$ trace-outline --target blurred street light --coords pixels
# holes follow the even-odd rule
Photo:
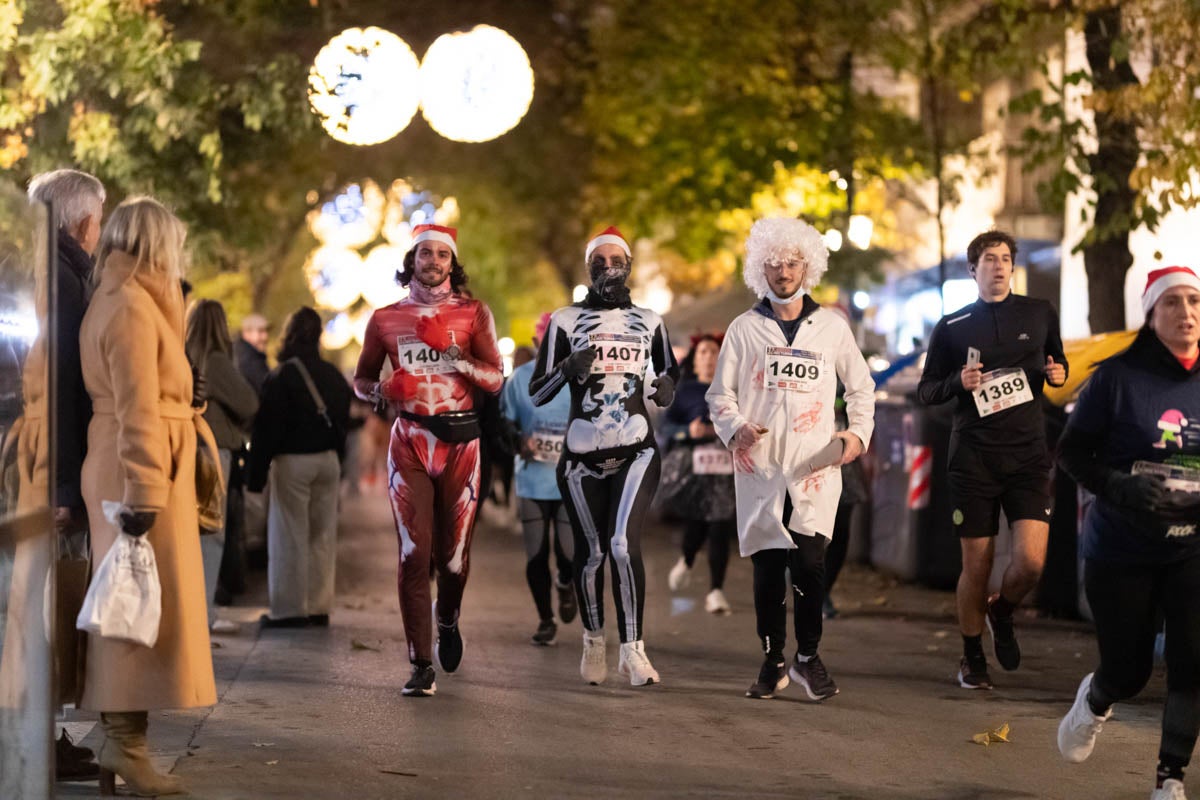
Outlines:
[[[873,221],[869,216],[856,214],[851,216],[849,222],[847,237],[854,246],[862,251],[870,248],[873,232]]]

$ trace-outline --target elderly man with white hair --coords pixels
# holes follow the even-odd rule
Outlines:
[[[715,376],[706,397],[717,434],[734,453],[738,535],[741,555],[752,559],[757,630],[766,659],[747,697],[768,699],[794,679],[817,702],[839,692],[817,652],[821,637],[824,590],[824,552],[832,534],[841,487],[840,466],[861,456],[873,432],[874,384],[845,318],[819,306],[808,294],[828,268],[828,253],[818,231],[797,219],[764,219],[755,223],[747,240],[744,273],[746,284],[762,299],[730,324],[720,352]],[[791,576],[797,651],[789,669],[785,661],[787,570]],[[834,410],[838,379],[844,384],[848,429],[836,432]]]

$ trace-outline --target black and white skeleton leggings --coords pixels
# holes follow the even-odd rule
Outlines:
[[[557,571],[557,584],[565,587],[573,581],[574,575],[571,557],[574,547],[572,526],[562,500],[539,500],[519,497],[519,513],[523,531],[527,559],[526,578],[541,621],[553,619],[551,599],[552,591],[550,565],[550,550],[555,552]]]
[[[645,580],[640,545],[643,521],[658,483],[661,469],[661,460],[656,447],[649,445],[623,457],[600,460],[584,459],[566,452],[560,460],[557,473],[560,490],[574,530],[575,545],[574,554],[575,581],[583,626],[588,632],[597,633],[603,630],[604,563],[607,557],[612,566],[613,593],[618,619],[620,642],[625,643],[641,640],[645,589]]]

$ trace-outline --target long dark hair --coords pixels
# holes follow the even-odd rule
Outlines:
[[[310,307],[302,307],[288,317],[285,323],[282,344],[277,356],[281,363],[293,357],[317,357],[319,353],[319,346],[323,325],[319,314]]]
[[[452,291],[463,295],[470,296],[470,292],[466,289],[468,278],[464,268],[459,262],[456,255],[452,253],[452,266],[450,277]],[[396,273],[396,281],[402,286],[407,288],[413,279],[415,272],[415,257],[416,249],[414,248],[405,255],[403,262],[403,269]]]

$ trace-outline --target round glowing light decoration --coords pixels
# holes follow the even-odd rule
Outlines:
[[[407,127],[416,112],[420,99],[417,91],[419,66],[416,56],[408,45],[393,33],[376,27],[347,29],[330,40],[317,55],[309,73],[309,103],[327,133],[336,140],[353,145],[373,145],[389,140]]]
[[[534,77],[528,57],[519,43],[506,32],[492,26],[480,25],[470,31],[443,35],[433,42],[423,59],[419,70],[422,113],[432,128],[446,139],[467,142],[481,142],[496,138],[515,127],[528,110],[534,92]]]
[[[319,207],[310,211],[307,216],[308,226],[315,238],[323,244],[351,248],[359,248],[373,241],[378,235],[385,211],[387,197],[374,181],[367,180],[360,183],[351,184]]]
[[[497,342],[497,346],[499,353],[503,356],[512,356],[516,349],[515,341],[510,337],[502,337]]]
[[[343,312],[338,314],[326,323],[321,338],[321,345],[329,350],[339,350],[349,345],[354,337],[352,324],[347,314]]]
[[[406,251],[393,245],[382,244],[373,248],[364,260],[361,288],[362,295],[369,305],[375,308],[387,306],[405,298],[408,294],[408,290],[397,283],[395,276],[397,272],[403,269],[403,261]]]
[[[360,295],[363,265],[363,259],[353,250],[327,246],[316,249],[310,256],[305,268],[309,283],[309,287],[317,304],[322,307],[334,310],[344,310],[353,304]]]

